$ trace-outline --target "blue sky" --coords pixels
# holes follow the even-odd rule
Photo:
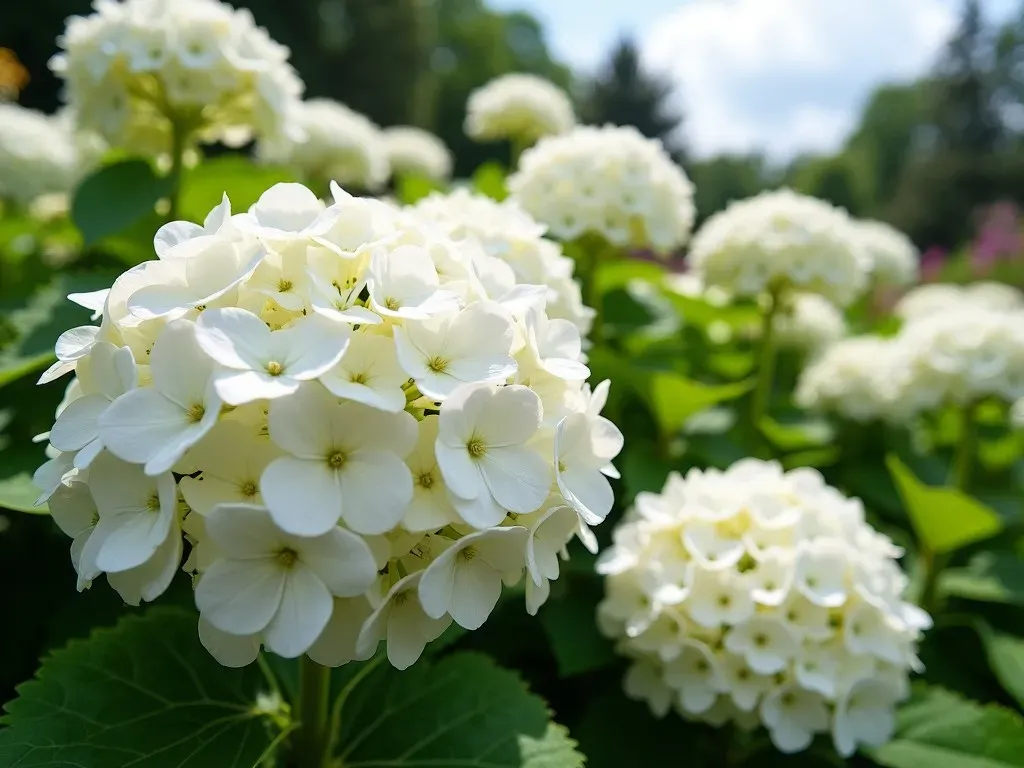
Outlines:
[[[805,151],[829,151],[838,147],[855,124],[860,106],[878,83],[913,78],[927,69],[956,23],[960,0],[488,0],[492,8],[528,10],[544,22],[549,44],[559,56],[580,70],[594,70],[617,37],[628,31],[639,41],[646,62],[672,76],[687,113],[687,139],[698,155],[759,149],[780,160]],[[1018,0],[981,0],[987,16],[1006,19],[1018,5]]]

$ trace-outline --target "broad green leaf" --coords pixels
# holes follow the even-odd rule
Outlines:
[[[506,184],[506,171],[502,165],[494,161],[489,161],[478,167],[472,175],[472,185],[476,192],[498,201],[504,200],[508,195]]]
[[[551,722],[546,703],[530,693],[515,674],[497,667],[487,656],[469,652],[450,655],[434,665],[424,659],[402,673],[382,663],[348,692],[340,717],[341,728],[337,736],[340,761],[346,768],[552,768],[580,768],[584,762],[564,728]]]
[[[977,621],[978,632],[984,644],[991,669],[1004,688],[1024,707],[1024,639],[998,631],[982,619]]]
[[[665,289],[664,294],[679,315],[684,324],[698,327],[706,331],[709,326],[717,322],[724,323],[734,332],[759,325],[761,318],[758,308],[752,304],[727,304],[720,306],[712,304],[700,297],[686,296]]]
[[[925,485],[892,453],[886,461],[919,540],[936,553],[948,553],[996,534],[1004,527],[1002,521],[997,513],[959,490],[951,488],[934,488]]]
[[[201,223],[212,209],[221,203],[224,193],[228,195],[233,213],[244,212],[270,187],[277,183],[295,181],[294,173],[286,169],[273,166],[258,165],[242,155],[224,155],[201,163],[185,173],[183,179],[178,218]]]
[[[796,422],[785,423],[767,416],[760,421],[759,428],[763,435],[774,445],[783,451],[801,451],[827,445],[834,439],[834,429],[824,420],[814,420],[808,419]]]
[[[648,401],[664,434],[673,434],[679,430],[690,416],[716,404],[739,398],[751,389],[753,381],[746,381],[721,385],[707,385],[670,372],[660,372],[650,375],[646,390]]]
[[[13,342],[6,344],[0,343],[0,387],[48,365],[54,360],[54,345],[60,334],[71,327],[90,323],[90,312],[66,299],[68,293],[90,291],[109,286],[113,280],[113,274],[100,272],[59,276],[29,299],[27,303],[16,308],[6,303],[0,304],[0,309],[6,316],[5,321],[14,334]]]
[[[635,259],[618,259],[604,262],[599,265],[595,278],[594,289],[601,295],[617,288],[625,288],[631,281],[640,280],[657,284],[662,280],[666,270],[664,265],[652,262]]]
[[[48,514],[48,507],[44,504],[38,507],[34,505],[41,492],[39,488],[34,485],[31,475],[26,472],[20,472],[11,476],[5,477],[0,477],[0,509],[6,509],[21,512],[39,514]]]
[[[550,599],[540,611],[538,617],[548,637],[561,677],[569,677],[611,665],[617,658],[612,643],[598,631],[595,617],[597,604],[603,594],[602,581],[592,576],[588,578],[570,578],[566,594],[559,599]]]
[[[82,181],[74,192],[71,208],[72,219],[81,232],[86,246],[93,245],[108,236],[115,235],[151,213],[158,201],[169,193],[170,187],[167,178],[158,176],[149,162],[141,159],[129,159],[102,167]]]
[[[399,201],[407,205],[413,204],[435,192],[444,190],[443,185],[433,179],[420,175],[403,174],[397,177],[396,194]]]
[[[257,665],[240,670],[221,667],[198,642],[196,616],[184,610],[157,608],[122,620],[116,627],[97,630],[87,639],[75,640],[43,661],[36,678],[18,687],[18,697],[7,704],[0,736],[0,765],[38,768],[256,768],[275,736],[267,717],[256,709],[256,696],[267,687]]]
[[[992,705],[981,705],[939,688],[919,687],[914,698],[901,709],[898,716],[896,733],[890,743],[868,752],[875,761],[890,768],[1007,768],[1024,766],[1024,722],[1017,713]]]
[[[939,578],[939,590],[943,593],[952,596],[972,600],[1024,606],[1024,559],[1009,553],[984,552],[972,558],[966,567],[950,569],[943,572]]]

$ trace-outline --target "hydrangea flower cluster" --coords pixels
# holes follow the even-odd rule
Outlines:
[[[899,301],[894,309],[894,313],[905,321],[911,321],[953,309],[972,306],[992,310],[1005,310],[1024,309],[1024,293],[1010,284],[987,281],[980,281],[964,285],[945,283],[935,283],[919,285],[907,292]]]
[[[703,277],[705,284],[721,286],[738,296],[757,296],[767,292],[793,290],[819,294],[840,306],[848,305],[866,289],[871,262],[850,218],[844,211],[824,201],[785,189],[780,189],[730,203],[726,209],[710,217],[695,235],[690,251],[691,267]]]
[[[297,123],[301,130],[299,137],[289,142],[264,142],[257,148],[261,160],[292,166],[300,172],[308,182],[326,190],[329,179],[348,187],[372,191],[384,185],[390,175],[387,149],[379,127],[363,115],[332,99],[310,99],[299,105],[296,114]]]
[[[904,396],[913,399],[919,409],[927,409],[946,404],[967,405],[985,397],[994,396],[1010,402],[1024,396],[1024,310],[1004,311],[984,308],[971,304],[963,304],[911,321],[901,331],[898,337],[900,367],[906,367],[907,384]]]
[[[94,137],[75,135],[70,115],[63,113],[54,117],[13,104],[0,103],[0,199],[14,200],[22,204],[29,204],[44,195],[68,193],[75,183],[97,163],[103,151],[102,143]]]
[[[689,237],[695,217],[693,186],[682,169],[672,161],[659,140],[646,138],[632,126],[620,127],[608,125],[601,127],[581,126],[564,135],[546,138],[523,154],[517,172],[508,179],[508,186],[513,198],[536,220],[545,224],[553,235],[564,241],[573,240],[587,233],[598,235],[613,245],[622,248],[650,248],[663,253],[680,247]]]
[[[279,141],[294,133],[293,114],[304,86],[288,62],[289,50],[273,41],[246,10],[237,10],[217,0],[95,0],[91,16],[69,18],[65,33],[57,40],[63,51],[51,60],[51,69],[65,80],[65,93],[81,127],[98,133],[112,146],[154,156],[170,153],[175,129],[201,141],[241,146],[255,136],[267,141]]]
[[[801,407],[814,410],[834,412],[852,421],[865,422],[880,420],[905,424],[913,415],[917,405],[906,395],[910,373],[897,341],[875,336],[860,336],[841,340],[830,346],[801,372],[795,393],[795,401]]]
[[[519,142],[531,143],[542,137],[565,132],[572,128],[576,121],[571,101],[564,91],[548,80],[531,74],[511,73],[496,78],[470,93],[467,105],[467,114],[464,127],[467,135],[478,141],[489,141],[508,139]]]
[[[381,202],[349,196],[334,184],[329,206],[301,184],[279,184],[268,190],[248,212],[232,215],[227,197],[200,225],[176,221],[158,230],[155,259],[131,268],[106,291],[74,299],[103,313],[101,324],[68,330],[56,343],[57,360],[40,381],[76,372],[49,436],[51,458],[34,476],[59,525],[73,538],[72,557],[83,589],[103,573],[128,604],[154,600],[166,589],[188,549],[184,569],[194,575],[202,643],[225,665],[251,663],[261,645],[285,657],[302,655],[329,666],[370,657],[383,638],[395,667],[407,668],[452,621],[471,630],[485,622],[503,589],[525,575],[527,608],[534,613],[545,600],[571,537],[597,547],[589,526],[600,523],[612,507],[611,462],[623,445],[619,429],[599,415],[607,396],[607,382],[590,390],[576,326],[545,314],[546,287],[518,282],[513,269],[468,239],[457,241],[410,222]]]
[[[813,354],[834,343],[846,335],[846,323],[842,312],[832,303],[818,294],[796,294],[787,301],[775,320],[777,340],[781,346],[796,349]]]
[[[574,324],[583,338],[589,333],[595,312],[583,304],[579,284],[573,279],[574,261],[563,253],[559,244],[544,237],[546,228],[530,217],[514,200],[498,201],[460,187],[449,193],[433,193],[411,207],[409,211],[422,225],[436,227],[455,240],[471,239],[479,243],[489,255],[502,260],[511,267],[519,283],[547,286],[546,310],[549,317],[568,320]]]
[[[917,249],[909,238],[902,232],[885,223],[871,220],[860,220],[855,222],[855,227],[859,235],[870,262],[870,278],[872,283],[880,285],[902,286],[912,284],[917,280],[919,271],[919,254]]]
[[[745,727],[764,725],[778,750],[789,753],[805,750],[816,734],[830,733],[838,754],[849,757],[859,744],[881,745],[893,734],[895,704],[908,694],[908,672],[922,669],[915,653],[919,635],[932,624],[928,614],[900,598],[908,582],[896,562],[902,551],[865,522],[863,506],[827,485],[817,471],[803,468],[784,473],[778,464],[745,458],[724,472],[711,469],[670,476],[662,494],[639,494],[635,506],[614,533],[614,545],[600,556],[597,569],[606,576],[606,595],[598,610],[599,625],[633,661],[624,682],[627,695],[647,702],[658,717],[673,708],[684,717],[720,724],[732,720]]]
[[[451,176],[453,162],[451,154],[441,139],[429,132],[419,128],[408,126],[395,126],[383,130],[383,139],[392,174],[397,175],[407,174],[421,176],[438,181],[447,179]]]

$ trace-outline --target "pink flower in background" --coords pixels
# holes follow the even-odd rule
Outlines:
[[[923,281],[932,281],[938,279],[944,266],[949,253],[948,250],[940,246],[932,246],[922,253],[921,260],[921,273]]]
[[[982,211],[977,235],[970,251],[972,271],[976,274],[985,274],[991,271],[999,261],[1020,256],[1024,250],[1020,229],[1020,211],[1013,202],[1000,202],[992,205]]]

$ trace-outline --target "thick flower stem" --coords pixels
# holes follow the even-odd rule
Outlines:
[[[328,764],[327,748],[330,741],[330,718],[329,695],[331,669],[314,662],[304,655],[300,663],[299,695],[297,699],[295,716],[299,724],[292,737],[294,768],[325,768]]]
[[[976,407],[970,404],[965,406],[961,412],[961,425],[960,438],[955,451],[950,473],[949,485],[963,492],[968,492],[977,444]],[[948,555],[933,552],[930,547],[922,543],[920,555],[924,576],[920,602],[921,607],[933,615],[938,607],[937,588],[939,576],[948,562]]]
[[[767,411],[773,385],[776,355],[775,344],[775,323],[780,303],[779,292],[771,291],[767,294],[768,306],[763,310],[760,341],[757,358],[757,376],[754,390],[752,394],[749,418],[750,422],[749,426],[752,446],[759,455],[766,451],[762,446],[760,424]]]
[[[600,293],[597,291],[596,280],[600,265],[608,257],[611,246],[596,239],[587,238],[579,241],[585,257],[578,262],[582,304],[593,309],[595,313],[589,336],[594,345],[600,345],[603,340],[603,310]]]

